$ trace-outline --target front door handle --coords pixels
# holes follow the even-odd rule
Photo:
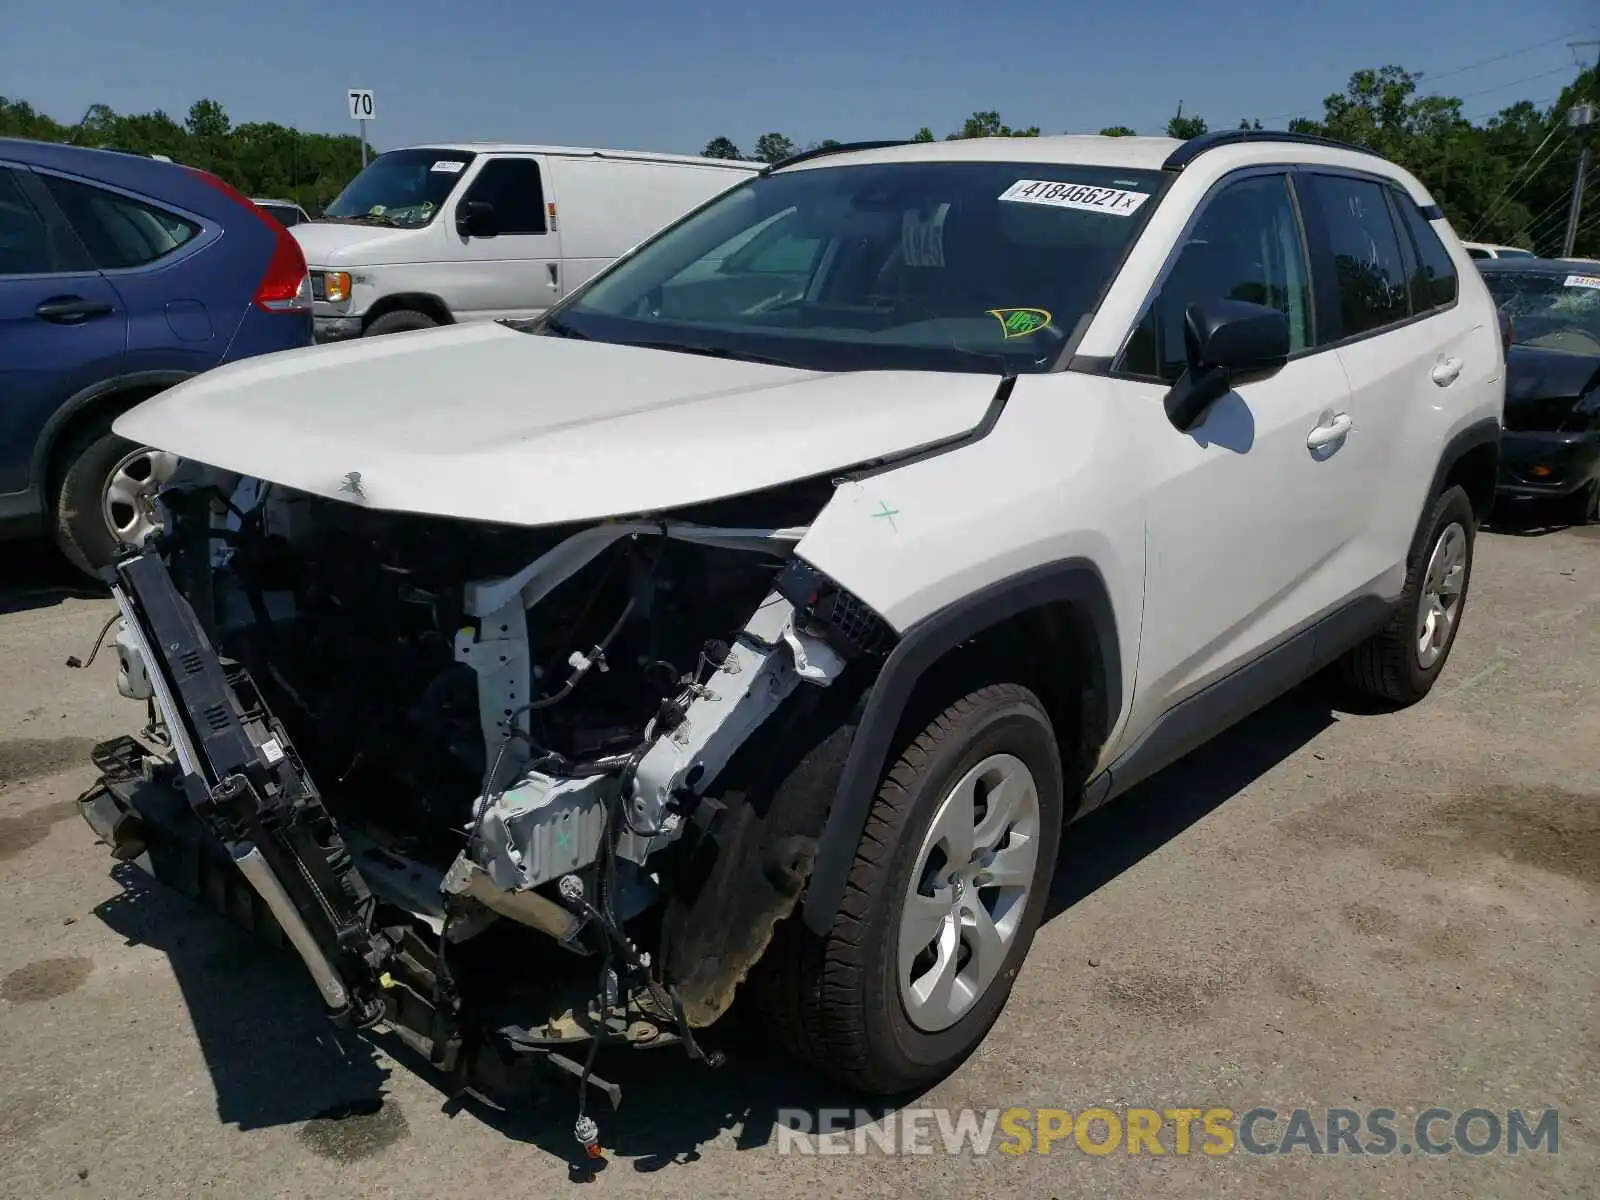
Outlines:
[[[559,290],[560,285],[559,270],[559,264],[555,263],[547,263],[547,270],[548,286],[553,290]]]
[[[1308,435],[1306,445],[1313,450],[1320,450],[1335,447],[1345,439],[1353,427],[1353,419],[1346,413],[1336,413],[1325,419],[1325,423],[1319,423]]]
[[[1431,378],[1438,386],[1447,387],[1454,383],[1463,371],[1464,363],[1462,359],[1450,356],[1441,356],[1437,361],[1431,372]]]
[[[110,303],[89,300],[76,296],[57,296],[40,303],[35,310],[37,316],[52,323],[71,324],[79,323],[93,317],[108,315],[113,311]]]

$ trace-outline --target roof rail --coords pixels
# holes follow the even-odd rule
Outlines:
[[[797,153],[768,166],[767,170],[775,170],[827,155],[856,151],[874,150],[912,144],[913,139],[895,139],[891,140],[868,140],[817,147]]]
[[[1243,143],[1287,143],[1318,146],[1377,156],[1377,152],[1367,148],[1311,134],[1284,131],[1239,129],[1211,131],[1187,140],[1170,154],[1163,164],[1164,169],[1176,171],[1183,169],[1203,153],[1224,146]]]

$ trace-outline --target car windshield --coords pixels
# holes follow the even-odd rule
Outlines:
[[[325,211],[323,220],[350,221],[415,228],[429,223],[460,180],[474,155],[468,152],[411,148],[382,154],[353,179]]]
[[[1497,304],[1512,317],[1515,344],[1600,356],[1600,275],[1571,272],[1565,274],[1541,272],[1485,272],[1486,283]]]
[[[645,244],[531,329],[562,335],[830,370],[901,369],[1010,373],[1048,370],[1081,319],[1091,311],[1152,207],[1160,172],[1038,163],[900,163],[802,167],[751,179]]]

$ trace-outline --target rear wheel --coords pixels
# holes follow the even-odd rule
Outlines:
[[[1351,652],[1340,663],[1345,682],[1365,695],[1396,705],[1408,705],[1425,697],[1443,669],[1458,632],[1467,600],[1476,530],[1474,510],[1465,490],[1453,485],[1438,497],[1430,513],[1428,532],[1409,567],[1402,604],[1385,628]]]
[[[112,413],[82,428],[62,447],[57,457],[57,480],[52,515],[52,532],[59,550],[81,571],[92,576],[129,546],[139,545],[160,524],[155,502],[157,493],[171,477],[178,461],[175,456],[124,440],[111,432]]]
[[[892,1094],[934,1082],[956,1068],[984,1038],[1004,1006],[1042,915],[1055,863],[1063,815],[1062,768],[1051,725],[1036,696],[1018,685],[984,686],[953,704],[910,741],[883,780],[857,848],[844,899],[828,933],[820,937],[791,917],[758,967],[756,1000],[792,1052],[835,1081],[870,1092]]]
[[[372,321],[364,331],[364,336],[372,336],[398,332],[436,327],[439,323],[426,314],[415,310],[399,309],[381,315]]]

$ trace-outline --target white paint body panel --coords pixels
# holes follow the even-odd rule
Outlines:
[[[999,382],[994,376],[919,372],[828,373],[531,335],[494,325],[477,324],[396,334],[251,358],[213,370],[162,393],[117,419],[118,434],[212,466],[338,500],[358,501],[343,483],[357,471],[366,507],[539,526],[644,512],[737,495],[828,472],[965,432],[981,420]]]
[[[690,209],[755,174],[760,164],[573,148],[463,144],[436,148],[477,153],[433,221],[418,229],[400,229],[334,222],[313,222],[292,227],[312,271],[338,269],[354,276],[349,303],[315,305],[318,317],[360,317],[386,296],[420,293],[438,298],[458,322],[534,316],[546,310],[570,289]],[[539,163],[545,201],[557,204],[556,229],[545,234],[465,238],[455,228],[456,210],[487,162],[500,158],[531,158]]]

